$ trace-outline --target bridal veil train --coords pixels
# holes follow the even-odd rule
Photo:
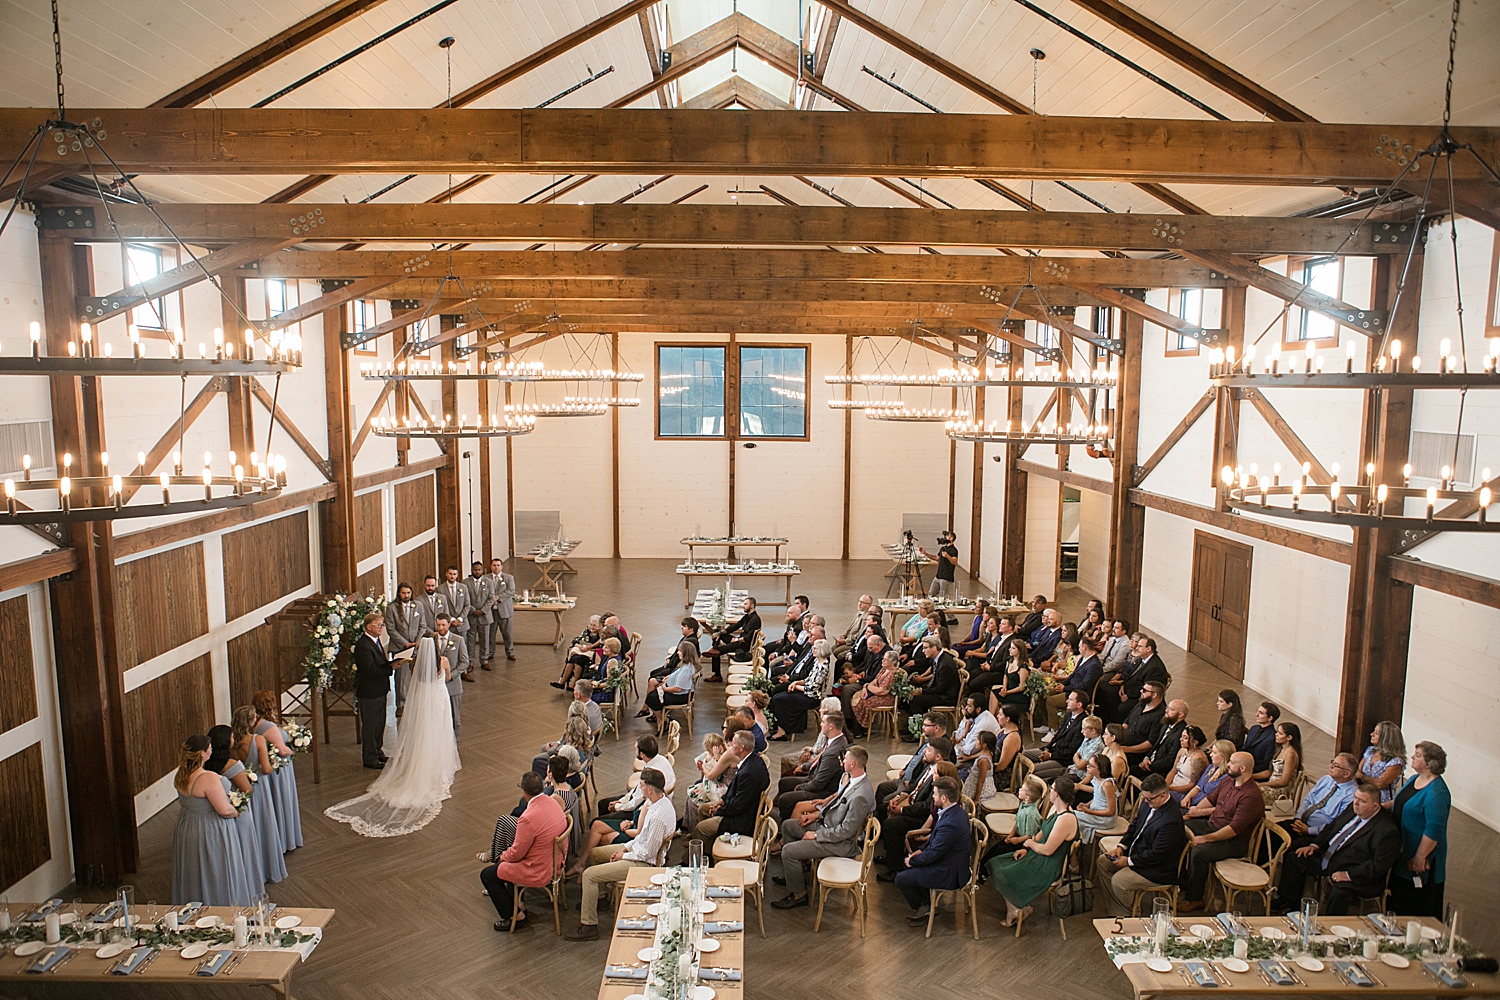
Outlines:
[[[335,804],[324,811],[327,816],[350,825],[359,834],[370,837],[394,837],[418,831],[437,816],[449,795],[453,778],[460,765],[452,723],[449,699],[431,638],[422,638],[406,691],[404,715],[398,722],[398,742],[394,754],[364,795]],[[364,720],[365,725],[384,725],[384,720]]]

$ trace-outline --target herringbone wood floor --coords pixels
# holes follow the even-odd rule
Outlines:
[[[298,768],[306,846],[288,856],[289,879],[268,889],[273,900],[287,905],[335,907],[338,913],[318,951],[293,977],[299,997],[359,1000],[412,997],[577,999],[595,996],[609,940],[575,945],[555,939],[545,918],[531,931],[508,937],[492,932],[493,908],[479,893],[475,852],[487,848],[495,817],[515,805],[517,779],[541,744],[559,734],[567,698],[550,687],[562,655],[542,646],[523,646],[514,665],[503,661],[464,690],[463,766],[441,815],[418,834],[390,840],[368,840],[321,815],[325,806],[361,792],[373,775],[360,766],[350,719],[335,720],[333,743],[324,748],[323,783],[313,785],[310,766]],[[941,914],[930,942],[905,925],[906,904],[891,887],[875,886],[868,938],[861,941],[844,909],[834,909],[814,938],[812,910],[766,911],[768,938],[746,937],[747,994],[768,997],[897,994],[905,987],[936,995],[1030,995],[1126,996],[1127,982],[1106,959],[1085,917],[1070,919],[1068,942],[1061,940],[1056,921],[1036,921],[1018,941],[996,925],[1005,908],[993,891],[981,889],[981,941],[956,934],[951,914]],[[565,584],[581,601],[565,625],[571,636],[592,612],[613,608],[629,628],[644,634],[643,667],[660,661],[676,634],[681,589],[670,560],[576,560],[581,572]],[[1500,834],[1456,812],[1449,830],[1456,848],[1449,862],[1448,898],[1464,908],[1466,933],[1486,948],[1500,946],[1491,887],[1500,884]],[[884,562],[808,562],[794,590],[814,596],[814,607],[842,630],[862,589],[882,593]],[[1230,678],[1180,649],[1163,644],[1161,651],[1175,678],[1171,694],[1189,700],[1195,722],[1211,724],[1213,696]],[[143,825],[139,900],[169,898],[173,807]],[[617,791],[629,771],[630,741],[642,728],[631,721],[621,742],[608,741],[598,769],[601,792]],[[98,992],[30,982],[0,989],[4,997],[92,996]],[[715,687],[707,685],[695,726],[697,738],[719,726],[723,703]],[[1326,761],[1333,750],[1330,736],[1303,724],[1307,760]],[[1060,604],[1073,620],[1080,616],[1085,596],[1065,587]],[[182,996],[231,996],[234,991],[208,985],[179,991]],[[114,982],[119,995],[157,997],[162,992]],[[685,742],[678,755],[681,774],[689,770],[698,744]],[[549,635],[550,621],[523,621],[528,638]],[[534,570],[525,564],[517,572],[523,588]],[[543,919],[542,896],[532,894],[532,910]],[[768,625],[779,618],[780,607],[765,608]],[[871,746],[877,760],[897,747]],[[577,885],[570,886],[569,906],[577,906]]]

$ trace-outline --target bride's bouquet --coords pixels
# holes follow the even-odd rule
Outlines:
[[[237,789],[231,789],[227,794],[229,803],[236,809],[237,814],[243,815],[248,807],[250,802],[250,795]]]
[[[286,742],[289,748],[299,755],[308,752],[312,747],[314,735],[309,727],[293,721],[287,721],[284,725],[287,736]]]

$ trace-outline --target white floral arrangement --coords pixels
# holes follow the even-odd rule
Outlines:
[[[260,776],[257,772],[246,769],[245,774],[252,786],[252,792],[253,790],[253,786],[260,780]]]
[[[313,690],[323,690],[331,684],[335,662],[342,646],[346,644],[351,646],[358,637],[364,616],[373,611],[381,611],[381,603],[373,594],[348,596],[336,594],[326,600],[309,635],[305,665],[307,682]]]
[[[250,800],[250,793],[241,792],[237,789],[231,789],[227,794],[228,801],[235,808],[238,815],[243,815],[248,807]]]
[[[308,752],[312,747],[314,735],[309,727],[293,721],[288,721],[283,725],[287,735],[286,743],[293,752],[298,755]]]

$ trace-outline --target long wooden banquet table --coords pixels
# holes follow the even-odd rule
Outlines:
[[[1327,997],[1383,996],[1387,997],[1500,996],[1500,978],[1493,974],[1458,973],[1466,983],[1458,986],[1441,985],[1424,967],[1422,960],[1410,959],[1405,969],[1353,955],[1343,960],[1324,955],[1310,969],[1299,964],[1295,958],[1279,958],[1282,967],[1297,980],[1285,986],[1274,985],[1260,974],[1255,958],[1248,959],[1249,971],[1235,972],[1226,967],[1222,958],[1205,961],[1217,983],[1214,987],[1199,986],[1190,980],[1183,960],[1172,961],[1171,971],[1154,971],[1143,961],[1129,957],[1117,965],[1130,982],[1136,1000],[1214,991],[1215,995],[1262,996],[1286,994]],[[1318,916],[1321,933],[1313,940],[1325,946],[1338,938],[1332,928],[1341,927],[1358,934],[1394,942],[1395,938],[1384,937],[1364,916]],[[1151,937],[1150,921],[1142,918],[1094,919],[1093,924],[1103,943],[1122,935]],[[1213,927],[1217,936],[1210,941],[1224,941],[1224,933],[1213,915],[1177,916],[1178,933],[1191,937],[1194,924]],[[1293,936],[1285,917],[1240,917],[1256,937],[1268,926],[1283,931],[1289,941]],[[1353,961],[1375,982],[1368,986],[1353,986],[1335,970],[1334,961]],[[1445,933],[1442,923],[1428,918],[1420,918],[1427,932]],[[1394,923],[1402,927],[1412,918],[1397,916]]]
[[[0,955],[0,982],[52,982],[83,983],[102,990],[121,984],[148,983],[167,985],[197,985],[267,987],[281,997],[291,1000],[291,975],[321,941],[323,930],[334,916],[334,909],[277,907],[272,916],[272,921],[294,916],[301,919],[296,932],[313,935],[313,939],[288,949],[255,944],[256,929],[252,929],[250,947],[234,949],[232,958],[216,976],[199,976],[198,968],[217,951],[233,947],[228,943],[210,945],[207,954],[197,959],[183,959],[179,948],[162,948],[130,975],[111,975],[111,970],[131,952],[100,960],[97,955],[100,944],[61,942],[70,946],[72,952],[46,973],[30,973],[25,971],[47,952],[49,945],[33,955],[17,956],[15,943],[3,932],[0,938],[8,942]],[[246,911],[235,907],[204,907],[194,914],[194,920],[216,916],[228,931],[236,915]],[[13,918],[35,909],[38,903],[9,903]],[[184,930],[191,936],[194,929],[190,923]],[[137,913],[147,910],[138,906]]]
[[[740,980],[717,980],[702,983],[714,990],[717,1000],[743,1000],[745,983],[744,959],[745,903],[742,870],[727,868],[708,868],[706,874],[706,884],[712,886],[739,886],[742,890],[739,898],[716,900],[716,909],[704,919],[708,921],[739,921],[741,931],[712,935],[721,944],[717,951],[703,954],[700,962],[703,967],[731,968],[740,971]],[[667,871],[662,868],[636,867],[628,872],[615,915],[616,923],[606,965],[642,965],[637,953],[653,944],[654,931],[620,930],[618,920],[648,918],[647,907],[652,901],[646,899],[634,900],[626,897],[627,890],[651,887],[651,875]],[[646,982],[624,982],[610,979],[605,976],[598,995],[599,1000],[623,1000],[646,992]]]

